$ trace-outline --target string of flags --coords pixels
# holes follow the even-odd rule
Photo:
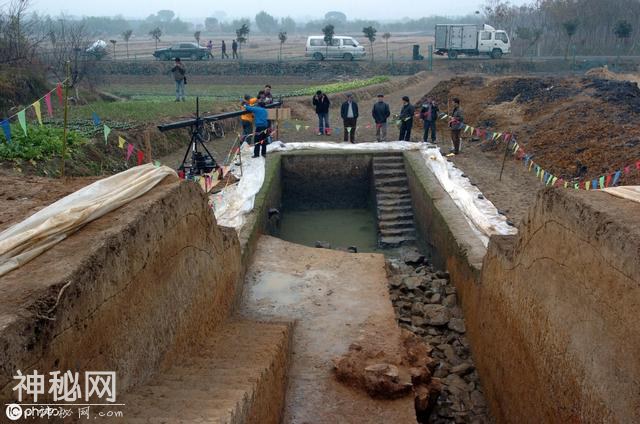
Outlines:
[[[518,160],[522,160],[525,168],[529,172],[533,171],[543,184],[549,186],[588,190],[595,189],[600,189],[615,186],[619,183],[622,176],[630,174],[634,168],[640,172],[640,160],[635,161],[635,163],[626,166],[609,174],[603,175],[596,178],[584,181],[566,181],[561,177],[557,177],[545,169],[533,160],[534,155],[526,153],[524,149],[519,144],[512,133],[502,132],[493,132],[483,129],[465,125],[462,133],[469,133],[482,139],[494,141],[498,143],[501,139],[507,143],[507,147]],[[442,121],[450,116],[444,112],[441,116]]]
[[[48,116],[53,117],[54,112],[51,97],[54,92],[56,93],[60,106],[63,107],[63,97],[62,86],[66,81],[66,79],[58,84],[51,90],[36,100],[28,106],[20,110],[14,114],[0,121],[0,125],[7,143],[11,143],[12,139],[12,135],[10,122],[15,118],[16,118],[25,136],[28,134],[27,119],[27,111],[32,109],[39,125],[42,126],[43,124],[41,103],[44,101]]]

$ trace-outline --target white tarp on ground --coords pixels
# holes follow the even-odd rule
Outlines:
[[[640,203],[640,186],[623,186],[619,187],[609,187],[602,190],[612,195],[639,203]]]
[[[304,150],[331,150],[380,151],[397,151],[420,150],[426,165],[435,175],[439,182],[458,206],[476,233],[486,246],[491,235],[496,234],[516,234],[517,230],[507,224],[505,217],[499,214],[494,205],[486,199],[477,197],[481,193],[476,187],[471,185],[468,179],[462,176],[462,171],[456,168],[442,156],[438,149],[422,143],[402,142],[394,142],[346,144],[348,143],[317,142],[284,143],[274,142],[267,147],[269,152]],[[252,149],[245,145],[243,152],[243,173],[240,183],[225,188],[222,192],[212,195],[215,214],[219,224],[240,230],[244,224],[246,215],[253,209],[255,197],[264,183],[265,163],[264,158],[250,159]],[[231,171],[239,177],[239,169],[235,166]]]
[[[0,233],[0,276],[5,274],[29,261],[64,239],[82,226],[116,209],[148,192],[167,176],[177,177],[175,171],[165,166],[157,167],[152,164],[146,164],[128,170],[96,182],[65,197],[43,209],[21,222]]]

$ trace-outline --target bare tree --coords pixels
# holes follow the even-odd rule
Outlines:
[[[363,28],[363,33],[370,43],[371,57],[371,61],[375,60],[374,59],[374,55],[373,44],[376,38],[377,29],[372,26],[368,26]]]
[[[31,4],[31,0],[13,0],[5,5],[0,5],[0,55],[2,62],[7,63],[28,62],[32,61],[41,43],[47,39],[42,20],[36,15],[27,16]]]
[[[126,48],[127,58],[129,58],[129,55],[128,44],[133,32],[130,28],[122,33],[123,40],[124,40],[126,44]]]
[[[113,50],[114,60],[116,60],[116,48],[117,40],[113,39],[111,39],[110,42],[111,42],[113,46]]]
[[[282,60],[282,52],[283,46],[287,39],[287,32],[281,30],[278,35],[278,38],[280,42],[279,59],[280,60]]]
[[[157,51],[158,46],[158,42],[159,42],[162,35],[162,30],[158,27],[155,28],[149,32],[149,34],[155,41],[155,48]]]
[[[388,60],[389,56],[389,46],[388,44],[391,37],[391,33],[387,32],[385,32],[382,36],[382,37],[385,41],[386,53],[386,57]]]

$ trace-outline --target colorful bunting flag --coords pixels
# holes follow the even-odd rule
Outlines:
[[[0,124],[2,127],[7,143],[11,143],[11,133],[10,124],[8,120],[6,119],[4,119]]]
[[[103,128],[104,134],[105,144],[107,144],[109,133],[110,135],[111,129],[106,125],[104,125]]]
[[[62,86],[59,82],[56,87],[56,93],[58,97],[60,106],[63,107],[63,97]]]
[[[95,126],[97,126],[101,124],[101,120],[95,111],[94,113],[93,111],[92,115],[92,119]]]
[[[630,166],[626,166],[624,169],[625,174],[629,174],[630,172]]]
[[[604,189],[605,187],[605,176],[601,176],[599,180],[599,185],[600,189]]]
[[[138,150],[137,155],[137,164],[138,166],[143,164],[144,157],[144,153],[140,150]]]
[[[130,161],[129,160],[133,152],[134,148],[134,146],[132,144],[128,144],[127,147],[126,161]]]
[[[118,147],[122,149],[123,149],[126,141],[123,137],[119,136],[118,139]]]
[[[295,126],[297,131],[300,131],[301,126],[300,124],[296,124]]]
[[[618,181],[621,176],[621,171],[617,171],[614,175],[613,182],[612,181],[612,186],[616,186],[616,185]]]
[[[45,94],[44,98],[47,109],[47,112],[49,117],[53,117],[53,110],[51,100],[51,92]]]
[[[41,126],[43,125],[41,111],[41,105],[39,100],[38,100],[32,104],[33,107],[35,111],[36,116],[38,121]]]
[[[589,191],[587,190],[589,190],[591,185],[591,181],[586,181],[585,184],[585,190]]]
[[[25,136],[27,136],[27,133],[26,116],[24,108],[23,110],[19,111],[17,114],[20,126],[21,126],[24,132]]]
[[[605,187],[609,187],[613,176],[614,175],[610,174],[606,176]]]
[[[592,187],[595,191],[598,187],[598,181],[597,179],[593,179],[592,182]]]
[[[160,161],[159,160],[155,160],[154,163],[155,167],[160,167],[161,165]]]

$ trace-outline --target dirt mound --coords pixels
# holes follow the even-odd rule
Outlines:
[[[471,126],[485,128],[494,131],[513,133],[526,153],[532,156],[536,163],[557,177],[572,182],[583,182],[616,172],[636,163],[640,158],[640,127],[634,124],[640,117],[640,90],[634,82],[588,77],[531,77],[485,78],[480,86],[477,78],[456,78],[439,84],[429,94],[443,105],[447,105],[447,100],[457,96],[461,99],[467,123]],[[640,172],[635,171],[635,165],[621,175],[620,184],[628,185],[640,183]],[[482,141],[483,146],[490,147],[491,141]]]
[[[585,73],[585,75],[593,78],[608,79],[617,79],[617,75],[609,70],[607,66],[603,66],[605,67],[600,67],[591,69]]]

